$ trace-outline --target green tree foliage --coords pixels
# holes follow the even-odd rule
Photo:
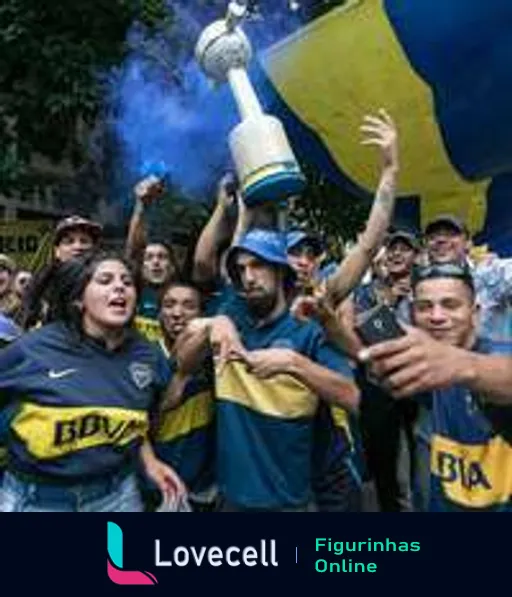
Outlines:
[[[333,253],[341,256],[344,244],[350,240],[355,240],[358,232],[364,228],[371,207],[369,202],[349,195],[331,182],[318,169],[304,162],[302,168],[308,180],[308,187],[305,193],[294,204],[290,218],[293,223],[311,230],[322,233],[326,239]]]
[[[0,176],[3,172],[3,182],[15,179],[32,153],[37,152],[54,160],[60,160],[65,156],[77,165],[84,159],[83,142],[76,126],[93,124],[100,103],[102,90],[99,75],[122,58],[126,33],[132,21],[138,17],[150,25],[159,21],[164,15],[162,0],[76,0],[72,2],[64,0],[3,0],[0,6],[0,91],[2,98],[0,112]]]
[[[109,183],[104,173],[115,164],[110,149],[114,144],[100,113],[103,97],[102,75],[121,62],[127,50],[126,37],[131,25],[137,20],[157,32],[170,32],[173,52],[166,52],[166,66],[172,65],[182,53],[191,51],[181,34],[173,36],[172,16],[162,0],[3,0],[0,4],[0,192],[8,192],[13,189],[30,192],[34,174],[26,167],[35,152],[57,162],[65,158],[74,166],[75,178],[61,182],[61,193],[74,205],[88,209],[95,197],[105,194]],[[308,168],[309,190],[297,206],[296,216],[311,227],[326,230],[331,237],[336,239],[353,237],[366,218],[367,208],[363,203],[342,196],[339,189],[325,181],[320,173]],[[179,222],[182,228],[203,220],[205,213],[203,207],[179,197],[178,190],[168,203],[167,215],[155,219],[155,226]],[[314,17],[342,1],[307,0]],[[189,0],[218,14],[225,8],[228,0]],[[188,8],[188,3],[181,0],[170,4]],[[91,161],[90,146],[94,146],[95,160]],[[273,0],[266,5],[277,6]]]

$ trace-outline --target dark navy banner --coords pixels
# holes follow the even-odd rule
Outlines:
[[[316,515],[169,516],[97,515],[88,516],[38,515],[1,517],[3,587],[15,586],[17,594],[24,594],[79,595],[125,594],[143,590],[146,596],[164,592],[171,597],[180,594],[236,595],[250,591],[264,591],[264,597],[279,593],[289,595],[313,590],[374,591],[435,595],[444,593],[443,587],[456,586],[458,592],[473,591],[478,583],[492,579],[493,586],[508,586],[510,559],[507,517],[492,515],[426,515],[410,516],[388,515]]]

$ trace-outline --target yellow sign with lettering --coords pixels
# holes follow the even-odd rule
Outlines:
[[[52,247],[52,221],[40,220],[42,221],[20,221],[4,222],[0,223],[0,254],[5,254],[15,260],[17,267],[27,268],[36,270],[45,265],[51,259]]]

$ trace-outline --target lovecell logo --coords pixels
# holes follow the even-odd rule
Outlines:
[[[128,570],[123,570],[123,533],[121,528],[115,523],[107,522],[107,548],[108,556],[107,569],[110,580],[116,584],[123,585],[154,585],[158,582],[154,575],[148,572]]]

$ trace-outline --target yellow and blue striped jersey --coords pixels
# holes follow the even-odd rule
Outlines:
[[[160,413],[155,436],[155,454],[174,468],[192,493],[196,494],[211,489],[215,482],[215,471],[214,384],[212,363],[204,363],[202,369],[189,379],[186,384],[180,405],[177,408]],[[162,341],[161,346],[164,354],[170,358]]]
[[[163,334],[159,318],[159,310],[158,291],[150,287],[145,287],[142,291],[137,308],[137,314],[135,320],[135,325],[138,331],[150,342],[159,342],[163,340]]]
[[[500,407],[487,404],[484,397],[476,395],[462,385],[433,392],[430,416],[432,433],[430,439],[430,460],[431,482],[429,511],[512,511],[512,407]],[[480,352],[490,352],[493,348],[480,342],[476,349]]]
[[[312,472],[311,467],[313,424],[318,405],[318,397],[302,382],[288,374],[280,374],[264,380],[256,378],[243,362],[229,362],[216,377],[218,467],[219,491],[230,503],[241,507],[271,509],[302,507],[311,499]],[[237,310],[232,314],[244,345],[249,350],[272,348],[289,348],[306,356],[317,363],[351,378],[352,374],[346,359],[325,341],[323,330],[313,322],[303,323],[298,321],[287,311],[267,325],[257,327],[239,301]]]
[[[313,480],[313,488],[316,505],[319,511],[348,511],[354,507],[353,493],[361,491],[363,472],[361,444],[358,432],[357,420],[342,407],[321,403],[314,423],[312,460]]]
[[[53,323],[23,336],[0,353],[0,407],[13,408],[8,441],[8,468],[16,472],[38,478],[42,481],[79,482],[135,466],[137,451],[148,430],[148,414],[169,380],[170,375],[167,361],[153,346],[135,334],[131,335],[118,350],[110,351],[93,339],[77,336],[62,323]]]

